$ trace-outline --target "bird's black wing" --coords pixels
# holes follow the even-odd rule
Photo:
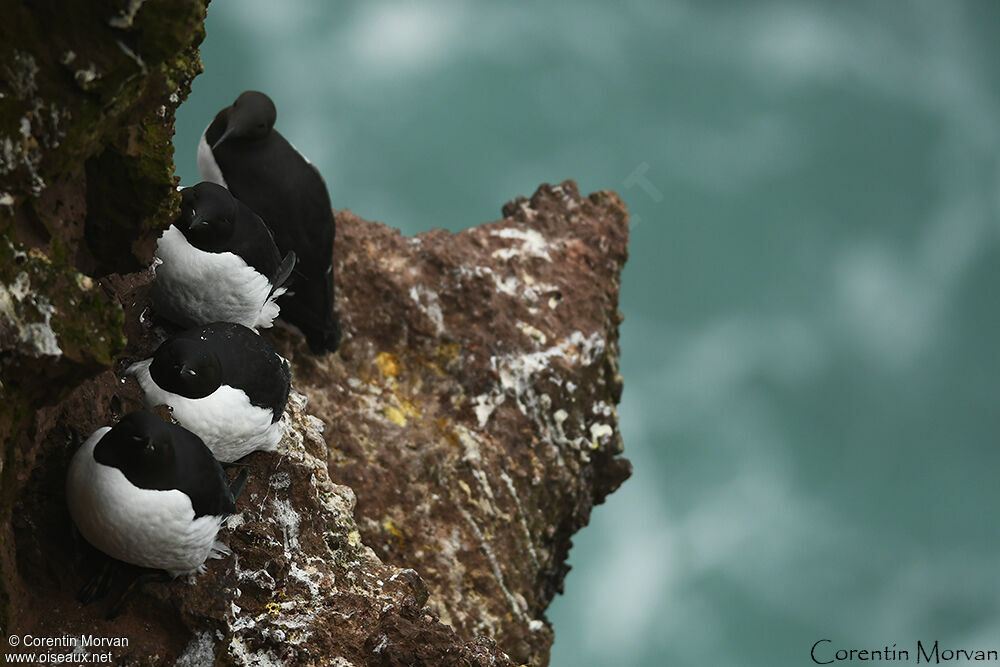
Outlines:
[[[273,238],[271,231],[257,214],[241,201],[237,200],[237,217],[231,242],[233,252],[241,257],[258,272],[265,276],[270,280],[277,272],[282,260]]]
[[[196,518],[203,516],[222,516],[235,512],[235,503],[224,472],[212,453],[196,435],[177,425],[170,425],[177,429],[173,442],[175,455],[174,470],[166,475],[172,478],[170,488],[179,489],[191,498]]]

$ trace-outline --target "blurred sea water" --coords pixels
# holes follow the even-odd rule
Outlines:
[[[1000,484],[998,385],[1000,326],[1000,4],[988,2],[597,2],[500,4],[217,0],[211,4],[202,54],[206,69],[179,113],[175,160],[184,185],[198,182],[194,151],[205,124],[243,89],[262,89],[276,99],[279,127],[324,173],[335,205],[413,233],[437,227],[452,229],[497,219],[502,203],[543,183],[575,178],[583,192],[614,188],[632,211],[631,254],[623,285],[621,430],[636,473],[576,537],[565,592],[549,609],[556,632],[553,665],[810,665],[810,648],[892,648],[913,651],[917,640],[952,648],[1000,649]]]

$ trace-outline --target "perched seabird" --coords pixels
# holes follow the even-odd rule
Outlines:
[[[200,437],[220,462],[232,462],[256,450],[274,450],[284,433],[284,426],[280,421],[288,399],[291,378],[289,363],[278,354],[267,340],[239,323],[218,322],[179,333],[163,343],[151,358],[132,364],[126,373],[134,375],[145,393],[146,408],[169,405],[173,416],[180,424]]]
[[[181,191],[181,213],[172,225],[164,231],[157,244],[152,297],[156,313],[182,326],[194,326],[216,321],[233,321],[252,328],[269,328],[280,310],[276,300],[285,290],[284,285],[295,263],[295,253],[289,252],[282,258],[274,242],[271,232],[260,217],[223,187],[205,182]]]
[[[182,427],[165,422],[152,412],[138,411],[125,416],[116,426],[98,428],[73,455],[67,478],[67,497],[70,513],[81,534],[94,546],[112,557],[138,566],[165,570],[173,577],[203,572],[205,560],[229,553],[229,548],[215,539],[224,517],[235,511],[235,501],[246,478],[245,473],[230,486],[219,464],[198,437]]]
[[[338,320],[334,310],[334,280],[332,263],[335,231],[335,221],[327,188],[318,170],[275,129],[276,109],[270,97],[256,91],[245,91],[232,105],[221,110],[202,135],[198,151],[198,165],[202,178],[224,186],[265,220],[272,230],[278,248],[283,252],[295,252],[298,260],[288,292],[279,299],[281,319],[303,331],[312,353],[319,354],[338,349],[341,334]]]

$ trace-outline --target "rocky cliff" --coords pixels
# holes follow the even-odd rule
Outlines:
[[[205,6],[193,0],[106,2],[22,4],[0,22],[0,415],[0,626],[6,635],[127,637],[129,646],[112,648],[117,663],[152,664],[545,664],[553,637],[544,610],[562,586],[571,536],[587,522],[591,508],[629,476],[614,409],[621,395],[617,344],[619,274],[627,256],[627,213],[616,195],[604,191],[583,198],[569,181],[506,204],[502,220],[454,234],[437,230],[411,238],[339,210],[335,260],[344,343],[338,354],[312,357],[297,334],[279,328],[265,333],[294,365],[288,436],[277,453],[250,455],[251,480],[221,535],[234,552],[194,580],[145,583],[115,620],[104,619],[109,603],[126,583],[120,580],[109,598],[83,607],[74,599],[91,566],[92,550],[74,536],[62,493],[66,465],[79,439],[140,405],[139,388],[118,378],[126,363],[149,355],[162,336],[148,304],[151,245],[176,208],[171,141],[174,112],[200,68],[197,52]]]

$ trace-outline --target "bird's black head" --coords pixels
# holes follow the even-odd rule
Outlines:
[[[212,147],[214,149],[227,140],[239,139],[248,140],[259,139],[268,135],[273,128],[276,120],[276,108],[272,100],[266,94],[256,91],[244,91],[228,109],[226,129]]]
[[[226,188],[210,182],[203,182],[181,191],[181,213],[174,223],[182,232],[190,243],[200,249],[211,252],[225,249],[234,231],[238,210],[237,201]]]
[[[222,369],[218,358],[205,341],[180,338],[174,338],[163,343],[155,353],[149,371],[152,378],[158,386],[167,391],[192,399],[204,398],[218,389],[222,381]]]
[[[120,469],[130,480],[135,479],[147,483],[173,468],[175,463],[174,430],[181,427],[166,423],[154,413],[142,410],[127,415],[98,442],[93,453],[95,460],[100,463]]]

